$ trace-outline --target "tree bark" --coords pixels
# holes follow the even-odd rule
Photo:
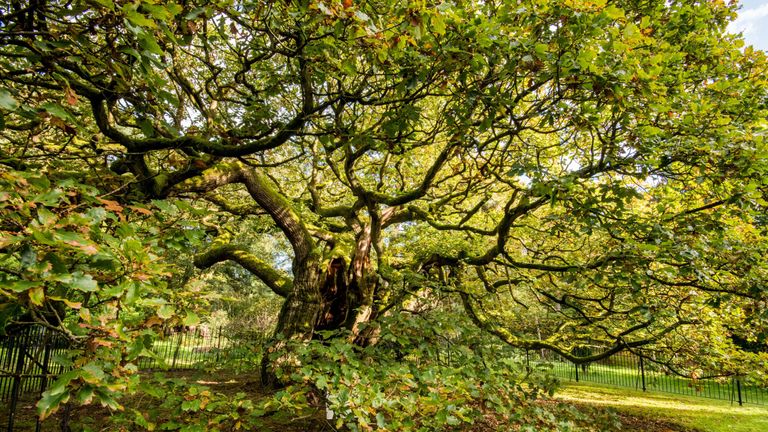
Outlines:
[[[320,263],[315,259],[309,259],[302,261],[294,259],[294,272],[293,290],[286,298],[280,311],[277,324],[273,338],[266,348],[261,361],[261,377],[262,385],[266,387],[277,387],[280,383],[275,369],[285,366],[289,367],[294,357],[288,348],[288,343],[294,341],[310,341],[314,335],[318,317],[321,311],[322,302],[320,292],[321,285],[324,281],[323,272],[320,267]]]

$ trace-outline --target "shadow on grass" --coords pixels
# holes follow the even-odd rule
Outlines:
[[[667,420],[686,427],[708,432],[747,432],[768,431],[768,407],[760,406],[741,406],[724,401],[654,392],[639,392],[635,390],[599,385],[583,384],[568,384],[557,394],[557,398],[567,402],[582,403],[590,405],[611,407],[620,412]]]

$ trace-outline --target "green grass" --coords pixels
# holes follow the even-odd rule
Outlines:
[[[557,398],[567,402],[582,403],[597,406],[606,406],[631,415],[661,419],[703,432],[753,432],[768,431],[768,407],[752,405],[743,407],[724,401],[649,391],[644,393],[635,390],[587,383],[568,383],[556,394]]]
[[[240,342],[234,342],[226,338],[219,340],[186,335],[181,339],[176,335],[163,339],[155,341],[151,350],[156,354],[157,359],[142,359],[139,363],[140,368],[179,369],[197,369],[205,365],[220,364],[247,357],[251,350],[251,345]]]
[[[694,380],[674,375],[669,375],[656,371],[645,369],[645,385],[648,390],[692,396],[704,397],[728,401],[737,400],[737,392],[733,381],[728,378],[719,380],[713,379]],[[586,373],[579,369],[579,381],[631,388],[641,391],[642,385],[639,367],[629,367],[622,365],[609,365],[596,363],[590,365]],[[749,404],[755,404],[768,405],[768,390],[743,383],[741,383],[742,399]],[[567,380],[575,380],[575,368],[572,364],[554,361],[554,362],[545,363],[554,376]]]

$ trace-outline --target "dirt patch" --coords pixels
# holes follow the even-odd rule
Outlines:
[[[618,415],[623,426],[623,430],[633,431],[654,432],[698,432],[697,430],[684,427],[667,421],[644,417],[635,416],[623,413],[619,413]]]

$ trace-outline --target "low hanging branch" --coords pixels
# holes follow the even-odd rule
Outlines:
[[[263,282],[276,294],[282,297],[286,297],[293,290],[293,283],[289,276],[275,270],[272,266],[241,247],[230,244],[219,244],[212,247],[208,250],[196,256],[194,260],[195,266],[202,269],[206,269],[217,263],[224,261],[234,261],[249,271],[256,276]]]
[[[529,350],[547,349],[576,364],[584,364],[589,363],[607,358],[623,350],[645,346],[658,341],[679,327],[695,323],[691,321],[679,320],[667,326],[649,337],[632,341],[625,340],[626,332],[622,333],[620,337],[616,339],[611,347],[601,353],[584,356],[575,355],[559,346],[542,340],[525,339],[513,335],[510,331],[498,324],[494,323],[473,305],[470,294],[463,292],[459,292],[462,304],[469,317],[477,326],[494,335],[507,344],[514,347]]]

